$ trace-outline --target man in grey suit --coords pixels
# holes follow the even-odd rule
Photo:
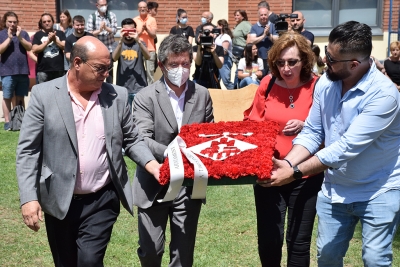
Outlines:
[[[149,147],[158,162],[162,163],[166,155],[167,146],[171,143],[178,134],[181,126],[187,124],[213,122],[213,111],[211,98],[207,89],[188,80],[190,67],[192,60],[192,48],[187,39],[179,35],[170,35],[164,39],[159,48],[159,66],[164,75],[160,80],[141,90],[134,98],[133,116],[135,122]],[[139,247],[137,251],[142,266],[155,267],[161,266],[161,262],[164,250],[165,240],[165,231],[169,216],[171,237],[170,248],[170,266],[179,266],[188,267],[193,265],[193,257],[197,226],[202,200],[191,198],[192,187],[182,187],[178,195],[173,201],[161,202],[169,186],[161,186],[156,178],[144,171],[142,167],[138,166],[134,183],[134,205],[138,206]]]
[[[16,167],[19,186],[22,213],[25,224],[34,231],[39,231],[39,220],[42,221],[42,210],[44,211],[47,234],[55,266],[103,266],[103,258],[110,238],[113,225],[120,211],[120,202],[133,215],[132,190],[122,155],[122,146],[125,150],[125,154],[139,165],[143,171],[158,177],[160,167],[133,123],[128,103],[127,89],[102,82],[108,75],[110,60],[108,49],[95,37],[82,37],[73,48],[70,57],[71,67],[66,76],[35,86],[32,91],[31,99],[22,124],[17,151]]]

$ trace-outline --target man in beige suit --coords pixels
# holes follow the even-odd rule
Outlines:
[[[53,255],[55,266],[103,266],[103,260],[112,229],[120,210],[120,201],[132,215],[132,191],[122,154],[123,147],[127,156],[136,162],[145,171],[158,178],[160,165],[156,161],[133,123],[128,103],[127,89],[102,82],[108,75],[110,60],[108,49],[95,37],[82,37],[72,49],[70,58],[71,66],[66,76],[33,87],[30,103],[23,120],[17,151],[17,159],[16,166],[22,212],[25,224],[34,231],[40,230],[39,220],[42,220],[42,209],[45,214],[45,221],[49,244]]]
[[[159,66],[164,75],[161,79],[140,91],[134,98],[134,120],[153,154],[159,163],[163,162],[166,155],[167,146],[171,143],[178,134],[181,126],[187,124],[213,122],[213,111],[211,98],[207,89],[188,80],[190,67],[192,59],[192,48],[187,39],[179,35],[170,35],[164,39],[159,48]],[[170,266],[192,266],[197,224],[202,202],[198,199],[191,199],[192,187],[182,187],[179,193],[173,201],[160,203],[168,189],[168,185],[162,187],[156,178],[138,166],[134,183],[134,205],[138,205],[139,248],[137,252],[141,262],[142,266],[155,267],[160,267],[165,243],[165,230],[169,217],[171,234],[170,251]]]

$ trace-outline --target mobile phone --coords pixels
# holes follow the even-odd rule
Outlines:
[[[129,36],[130,33],[136,33],[137,32],[136,29],[124,29],[124,33],[123,36]]]

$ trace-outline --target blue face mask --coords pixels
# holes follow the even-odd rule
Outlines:
[[[185,24],[189,21],[188,20],[187,18],[184,18],[180,19],[180,21],[181,24]]]
[[[203,24],[207,23],[207,19],[203,17],[201,19],[201,23]]]

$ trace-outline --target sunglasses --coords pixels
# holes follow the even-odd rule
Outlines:
[[[345,62],[356,61],[361,64],[361,62],[360,61],[355,59],[345,60],[336,60],[332,59],[331,55],[327,52],[327,46],[325,46],[325,55],[329,63],[329,64],[333,64],[339,62]]]
[[[298,64],[301,60],[295,59],[291,59],[293,60],[286,60],[288,61],[283,60],[279,60],[275,61],[276,66],[281,67],[287,66],[286,65],[286,63],[289,67],[293,67]]]
[[[98,67],[94,66],[87,62],[83,62],[92,68],[95,72],[99,74],[103,74],[110,71],[113,67],[113,65],[108,66],[104,66],[104,65],[100,67]]]

